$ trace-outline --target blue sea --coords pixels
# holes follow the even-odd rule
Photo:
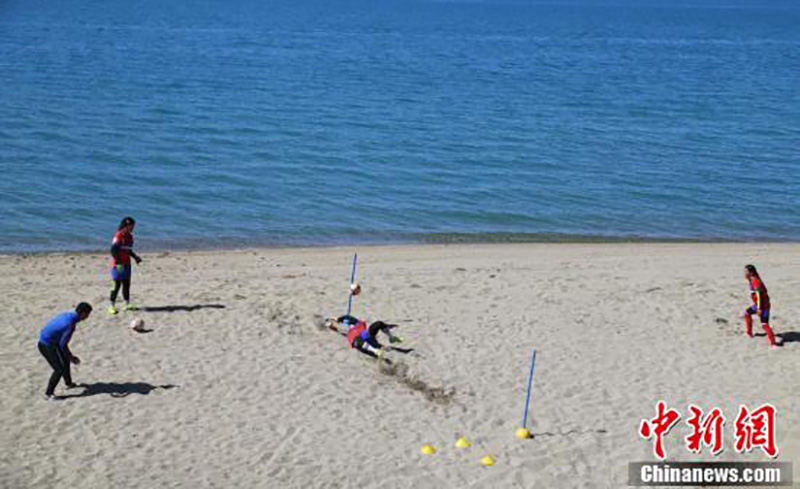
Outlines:
[[[105,250],[120,219],[127,214],[137,218],[137,248],[150,249],[363,243],[593,239],[800,240],[800,2],[743,0],[556,2],[344,0],[309,1],[229,0],[0,0],[0,252]]]

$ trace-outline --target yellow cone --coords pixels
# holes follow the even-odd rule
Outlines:
[[[467,441],[465,437],[460,437],[454,445],[458,448],[465,448],[470,447],[471,443]]]
[[[495,463],[495,459],[490,455],[486,455],[481,459],[481,463],[485,466],[493,466]]]
[[[431,445],[430,444],[426,444],[421,447],[420,452],[423,454],[427,455],[431,455],[436,453],[436,449]]]
[[[521,428],[516,431],[516,437],[520,439],[527,439],[532,437],[532,436],[529,430],[525,428]]]

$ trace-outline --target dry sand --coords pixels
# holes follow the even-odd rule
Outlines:
[[[133,302],[152,310],[107,316],[107,257],[99,255],[0,256],[1,357],[0,487],[6,488],[43,487],[104,488],[305,488],[626,487],[628,462],[653,460],[652,445],[636,436],[640,419],[653,416],[656,402],[662,398],[687,416],[687,404],[722,407],[727,419],[723,460],[768,460],[760,451],[743,457],[733,450],[733,421],[740,403],[755,407],[769,401],[778,408],[779,461],[800,462],[800,244],[535,244],[444,246],[361,247],[359,276],[364,289],[353,312],[397,323],[412,353],[389,352],[398,368],[379,371],[378,363],[350,349],[342,337],[317,327],[320,316],[345,312],[352,248],[144,254],[145,263],[134,271]],[[84,362],[74,370],[74,380],[90,388],[56,392],[74,397],[51,403],[42,399],[49,369],[35,347],[39,329],[54,315],[69,309],[82,299],[97,306],[90,320],[80,324],[70,347]],[[787,343],[773,351],[764,337],[747,340],[739,314],[749,304],[742,266],[750,261],[760,267],[773,299],[773,325]],[[516,440],[532,347],[538,351],[532,406],[534,440]],[[666,439],[670,460],[695,460],[682,444],[688,428],[682,423]],[[143,317],[150,332],[139,335],[127,329],[132,317]],[[467,451],[452,447],[461,434],[474,443]],[[482,467],[478,460],[489,452],[498,460],[494,467]],[[418,453],[425,442],[439,448],[433,457]]]

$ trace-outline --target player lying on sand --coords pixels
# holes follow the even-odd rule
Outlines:
[[[328,318],[325,323],[327,327],[334,331],[344,334],[346,333],[347,339],[351,347],[356,349],[363,353],[377,358],[382,359],[385,353],[385,348],[377,339],[379,333],[381,332],[387,336],[391,344],[403,342],[401,338],[390,331],[398,326],[394,324],[389,324],[382,321],[377,321],[367,326],[366,321],[347,315],[338,318]]]

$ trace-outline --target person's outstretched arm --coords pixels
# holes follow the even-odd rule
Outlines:
[[[342,323],[346,323],[349,325],[353,325],[357,323],[358,323],[358,318],[355,317],[351,315],[344,315],[337,318],[337,322]]]

